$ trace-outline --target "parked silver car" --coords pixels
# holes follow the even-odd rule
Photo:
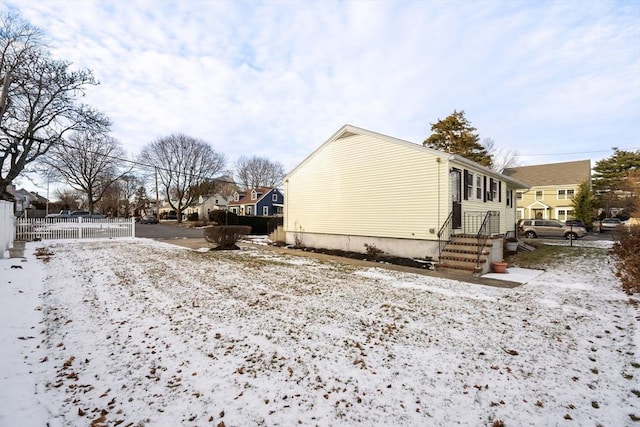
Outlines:
[[[519,233],[524,235],[528,238],[547,237],[561,237],[567,239],[576,239],[585,236],[587,233],[585,227],[566,225],[559,221],[553,220],[521,220],[518,227]]]
[[[600,231],[602,232],[606,231],[610,231],[614,229],[623,224],[623,222],[618,218],[606,218],[599,222]]]

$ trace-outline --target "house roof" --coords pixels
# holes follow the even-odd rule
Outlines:
[[[256,204],[272,191],[274,190],[274,188],[266,187],[257,187],[257,188],[246,190],[243,192],[238,192],[241,196],[238,201],[233,200],[229,202],[229,205],[237,205]],[[251,193],[255,190],[259,194],[258,198],[254,200],[251,199]]]
[[[492,170],[461,156],[443,152],[418,144],[385,135],[347,124],[345,124],[333,135],[292,170],[285,178],[285,181],[300,168],[309,161],[328,144],[340,139],[358,135],[365,135],[386,141],[395,144],[403,145],[414,149],[418,152],[425,153],[441,157],[448,161],[454,161],[482,171],[486,175],[496,177],[506,181],[517,188],[529,189],[529,186],[516,178],[512,178]]]
[[[570,185],[577,184],[590,179],[590,170],[591,172],[590,160],[575,161],[558,163],[536,165],[508,168],[503,171],[503,174],[528,184],[530,186]]]
[[[34,202],[45,203],[48,201],[47,199],[34,192],[29,191],[23,188],[17,190],[13,185],[8,186],[6,191],[10,194],[13,195],[16,200],[27,201],[30,203]]]

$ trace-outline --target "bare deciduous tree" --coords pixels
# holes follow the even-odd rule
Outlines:
[[[216,152],[206,141],[197,139],[181,134],[174,134],[149,143],[143,148],[140,155],[141,162],[151,165],[156,169],[164,197],[169,204],[177,213],[178,222],[182,221],[182,211],[191,204],[198,195],[204,182],[211,181],[224,170],[226,162],[225,155]]]
[[[98,84],[90,70],[70,71],[70,63],[52,59],[45,49],[39,30],[28,23],[16,14],[10,12],[0,17],[0,72],[2,88],[0,92],[0,177],[0,199],[10,199],[10,195],[6,192],[6,187],[25,170],[28,165],[47,153],[52,146],[61,142],[66,133],[75,130],[91,130],[104,133],[111,124],[105,116],[88,106],[75,101],[83,95],[87,87]]]
[[[273,162],[267,158],[254,156],[250,157],[241,156],[235,163],[237,181],[243,185],[245,189],[251,189],[261,187],[276,187],[281,184],[285,174],[283,165],[278,162]]]
[[[86,197],[89,212],[93,213],[96,203],[101,200],[105,193],[113,183],[129,172],[132,168],[122,171],[120,167],[124,153],[120,143],[113,138],[100,134],[76,133],[71,136],[67,142],[55,145],[46,156],[43,162],[51,167],[52,172],[74,189],[83,193]]]
[[[484,138],[481,144],[485,147],[486,151],[492,159],[492,162],[490,168],[498,173],[502,173],[506,168],[518,166],[519,161],[519,154],[518,150],[504,150],[496,145],[494,140],[491,138]]]
[[[142,184],[141,179],[132,173],[126,173],[113,182],[111,186],[106,190],[100,203],[101,210],[105,213],[109,213],[113,216],[120,217],[129,217],[135,205],[134,198],[138,190]]]
[[[83,202],[83,195],[77,191],[68,188],[66,189],[60,189],[56,190],[56,196],[59,201],[56,205],[56,208],[60,210],[75,210],[79,208]]]

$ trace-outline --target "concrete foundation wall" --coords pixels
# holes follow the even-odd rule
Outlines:
[[[433,240],[422,240],[356,236],[335,235],[297,232],[299,233],[286,232],[286,241],[287,244],[309,247],[366,253],[365,244],[372,245],[390,255],[408,258],[424,258],[438,260],[438,242]]]

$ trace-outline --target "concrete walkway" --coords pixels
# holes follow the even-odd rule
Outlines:
[[[495,287],[506,288],[513,288],[521,285],[522,282],[508,280],[508,274],[506,274],[504,279],[498,279],[494,273],[491,277],[477,277],[465,272],[458,272],[450,270],[427,270],[384,263],[380,263],[330,255],[268,245],[258,245],[241,242],[239,246],[245,248],[254,248],[260,250],[268,250],[289,255],[313,258],[324,261],[329,261],[366,268],[378,268],[442,278]],[[189,248],[194,250],[210,247],[207,241],[203,238],[178,238],[176,239],[157,239],[157,240],[183,247]]]

